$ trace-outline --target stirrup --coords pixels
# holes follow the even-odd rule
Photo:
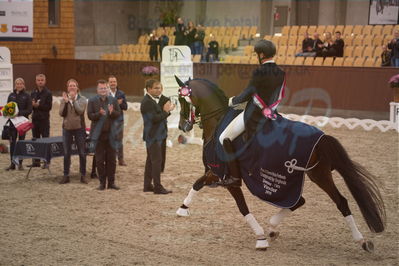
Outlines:
[[[223,179],[216,183],[219,185],[225,187],[241,187],[242,185],[241,178],[233,177],[234,176],[230,176],[228,177]]]

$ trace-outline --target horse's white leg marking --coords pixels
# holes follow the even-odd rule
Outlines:
[[[257,238],[256,247],[256,249],[265,249],[270,246],[267,240],[264,235],[264,230],[259,224],[255,218],[250,212],[249,214],[248,214],[244,217],[246,221],[251,228],[254,232]]]
[[[192,188],[191,189],[188,194],[186,198],[184,199],[183,203],[187,208],[185,208],[179,207],[176,213],[179,216],[186,217],[190,215],[190,213],[188,207],[190,206],[192,201],[194,197],[198,192]]]
[[[290,209],[281,209],[278,213],[274,215],[270,218],[269,222],[272,228],[276,228],[285,218],[289,216],[292,212]]]
[[[363,236],[358,229],[357,225],[356,224],[352,215],[349,215],[345,217],[345,219],[348,225],[351,230],[352,235],[355,241],[360,242],[363,240]]]
[[[197,191],[192,188],[191,189],[188,194],[186,198],[184,199],[183,204],[187,207],[189,207],[190,206],[192,201],[194,197],[198,192],[199,191]]]

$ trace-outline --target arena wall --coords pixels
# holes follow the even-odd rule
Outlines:
[[[33,41],[22,42],[10,41],[6,41],[0,42],[0,46],[5,46],[11,49],[12,64],[21,63],[37,63],[41,62],[42,58],[58,58],[63,59],[70,58],[74,58],[75,40],[74,15],[74,0],[65,0],[59,1],[60,5],[60,22],[59,26],[49,26],[48,19],[48,1],[44,0],[34,0],[33,11],[33,23],[34,27],[33,32]],[[56,55],[52,51],[56,49]]]

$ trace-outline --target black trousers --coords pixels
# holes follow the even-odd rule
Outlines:
[[[104,185],[106,184],[106,180],[108,179],[108,186],[114,184],[115,180],[116,160],[116,152],[110,144],[108,139],[104,140],[99,139],[97,143],[95,151],[95,156],[97,172],[99,177],[100,183]]]
[[[19,136],[17,129],[13,126],[10,126],[9,137],[10,135],[10,156],[11,164],[14,164],[12,160],[12,159],[14,152],[17,140],[17,139],[22,140],[24,140],[26,135]],[[19,164],[21,165],[22,164],[22,160],[19,160]]]
[[[33,138],[45,138],[49,137],[50,127],[50,120],[48,119],[44,119],[40,120],[32,120],[33,125],[32,134]],[[32,160],[33,164],[38,165],[40,164],[40,160],[38,159],[34,159]],[[51,162],[46,162],[49,163]]]
[[[166,151],[166,139],[163,140],[154,142],[148,145],[147,146],[147,156],[145,168],[144,179],[144,188],[149,188],[153,182],[154,188],[160,188],[162,187],[160,179],[161,172],[163,172],[165,167]]]

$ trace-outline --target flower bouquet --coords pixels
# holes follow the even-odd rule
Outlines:
[[[1,110],[1,115],[5,117],[6,118],[12,118],[18,115],[18,107],[17,103],[13,102],[8,102]]]
[[[399,102],[399,74],[392,76],[389,81],[390,87],[394,89],[394,102]]]
[[[150,76],[159,75],[159,71],[157,67],[153,66],[147,66],[143,68],[142,71],[143,76]]]

